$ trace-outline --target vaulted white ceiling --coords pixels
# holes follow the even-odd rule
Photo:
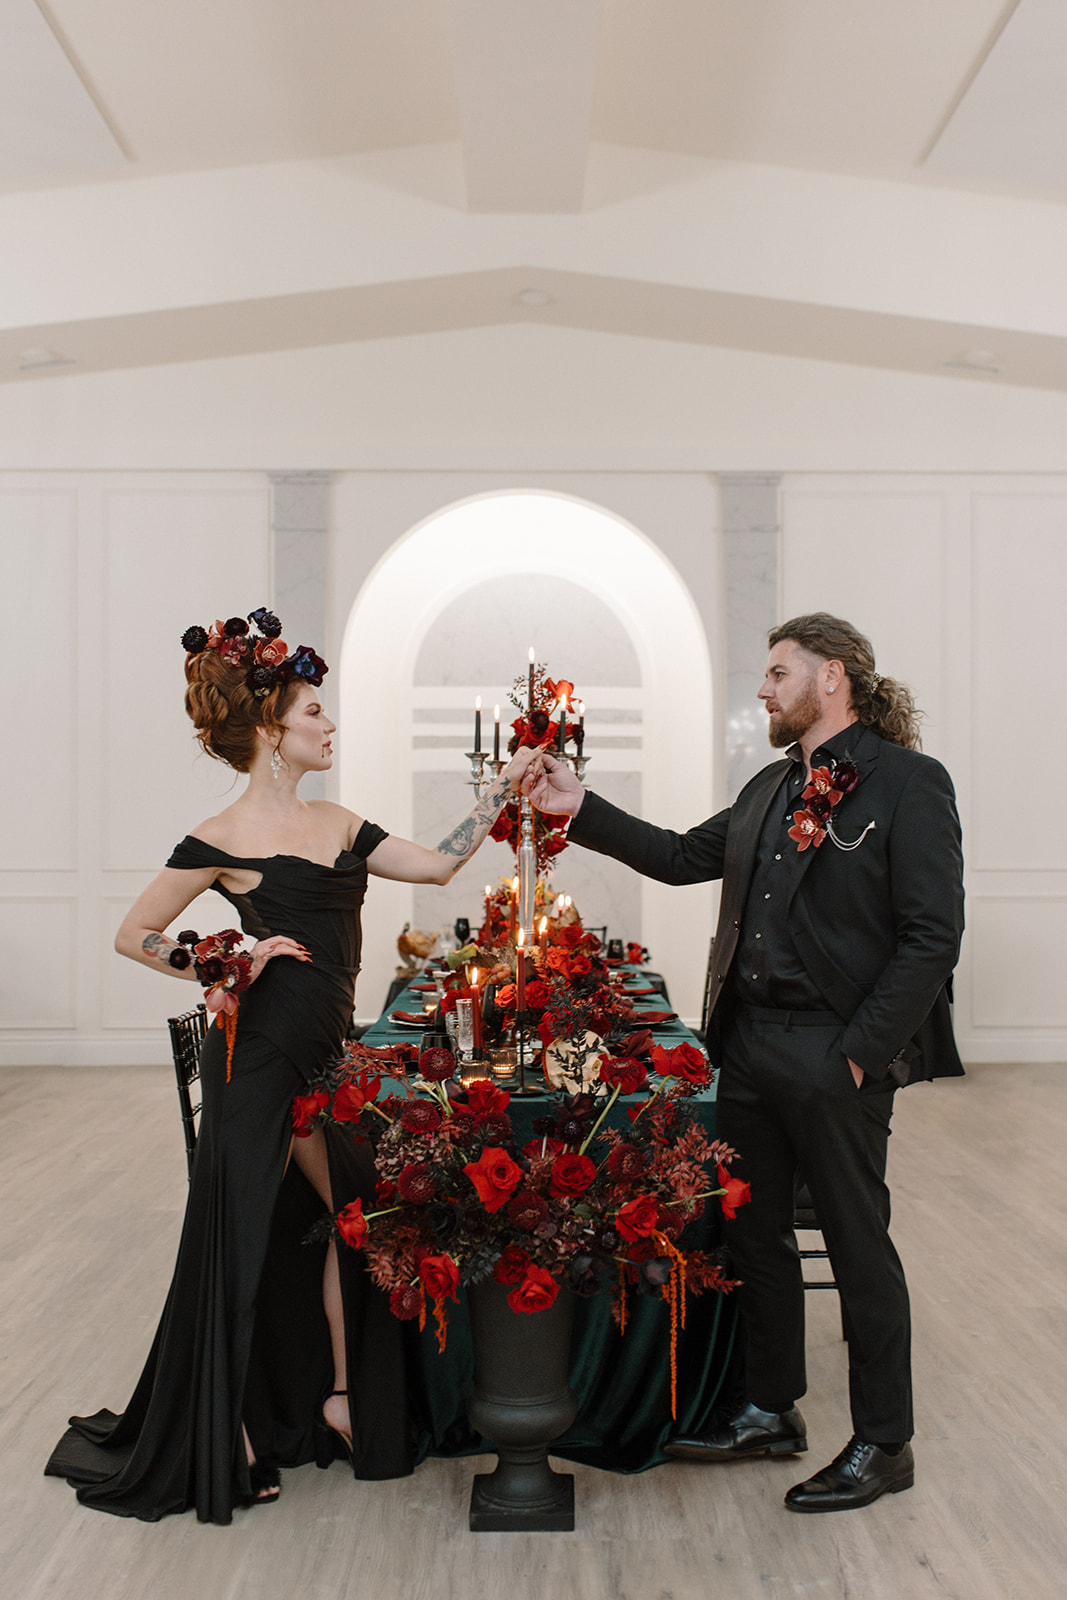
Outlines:
[[[1067,389],[1067,99],[1061,88],[1067,43],[1064,0],[454,0],[10,0],[0,0],[0,379],[16,379],[511,321],[538,321],[1017,383]]]

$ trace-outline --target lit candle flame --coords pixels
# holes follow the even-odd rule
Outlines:
[[[525,939],[525,930],[520,927],[517,933],[517,948],[520,952],[524,949]]]

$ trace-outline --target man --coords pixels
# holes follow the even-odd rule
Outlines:
[[[917,1079],[962,1072],[949,1021],[949,987],[963,927],[960,834],[951,781],[940,763],[918,752],[918,718],[908,689],[876,674],[871,644],[849,623],[820,612],[792,620],[772,631],[766,679],[758,694],[768,711],[770,743],[787,754],[748,782],[733,806],[681,835],[640,821],[583,788],[564,765],[546,753],[524,783],[538,807],[571,816],[570,841],[614,857],[660,882],[683,884],[723,878],[722,901],[713,955],[708,1050],[718,1076],[718,1133],[740,1152],[731,1172],[751,1182],[752,1199],[724,1228],[736,1271],[745,1333],[747,1403],[727,1423],[703,1438],[679,1437],[666,1447],[675,1456],[711,1462],[806,1451],[805,1425],[794,1403],[805,1392],[803,1279],[792,1224],[797,1168],[810,1188],[840,1293],[849,1353],[853,1439],[826,1469],[788,1491],[786,1505],[797,1512],[836,1511],[860,1506],[913,1485],[909,1306],[903,1271],[890,1239],[885,1164],[894,1090]]]

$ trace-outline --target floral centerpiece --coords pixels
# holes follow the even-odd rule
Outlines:
[[[582,723],[570,721],[567,714],[575,702],[575,685],[567,679],[553,680],[542,665],[531,663],[529,674],[516,679],[509,697],[520,714],[512,721],[512,735],[508,743],[509,754],[514,755],[520,747],[562,746],[567,738],[574,740],[580,749],[584,736]],[[534,839],[538,871],[544,872],[552,860],[566,848],[567,816],[536,812],[534,818]],[[490,838],[508,844],[518,853],[521,826],[519,801],[513,797],[507,802],[490,830]]]
[[[598,1067],[607,1102],[587,1094],[556,1097],[534,1125],[534,1138],[519,1146],[506,1091],[484,1080],[457,1086],[451,1052],[438,1048],[423,1051],[416,1082],[402,1065],[391,1066],[395,1079],[383,1095],[380,1057],[353,1041],[340,1062],[293,1104],[294,1131],[302,1137],[326,1122],[373,1146],[378,1192],[372,1210],[356,1199],[327,1225],[345,1245],[365,1251],[372,1280],[387,1293],[394,1316],[424,1322],[432,1306],[440,1348],[445,1348],[448,1302],[456,1300],[459,1288],[491,1278],[509,1287],[508,1302],[515,1312],[533,1313],[551,1306],[564,1284],[580,1295],[607,1292],[616,1322],[625,1330],[629,1294],[662,1295],[671,1312],[672,1410],[675,1403],[675,1354],[679,1327],[684,1327],[686,1294],[731,1288],[717,1255],[686,1244],[685,1227],[699,1217],[708,1196],[718,1195],[728,1216],[749,1198],[747,1185],[728,1176],[733,1151],[706,1136],[687,1101],[708,1083],[709,1065],[691,1045],[649,1051],[658,1078],[653,1085],[642,1060],[604,1051]],[[606,1125],[620,1093],[628,1097],[625,1128]]]

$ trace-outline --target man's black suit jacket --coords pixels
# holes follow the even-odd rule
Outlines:
[[[902,1083],[963,1072],[950,1025],[950,987],[963,929],[963,896],[960,830],[951,779],[937,760],[884,741],[856,724],[856,740],[847,753],[860,772],[858,786],[834,809],[834,831],[846,842],[858,837],[869,822],[876,824],[854,851],[840,851],[830,838],[804,852],[803,869],[784,915],[797,952],[826,1003],[845,1023],[842,1051],[871,1077]],[[729,977],[765,817],[791,763],[788,759],[771,764],[746,785],[733,806],[682,834],[641,821],[589,791],[570,828],[570,840],[616,858],[649,878],[677,885],[724,879],[713,957],[708,1048],[713,1063],[721,1062],[721,1043],[735,1001]]]

